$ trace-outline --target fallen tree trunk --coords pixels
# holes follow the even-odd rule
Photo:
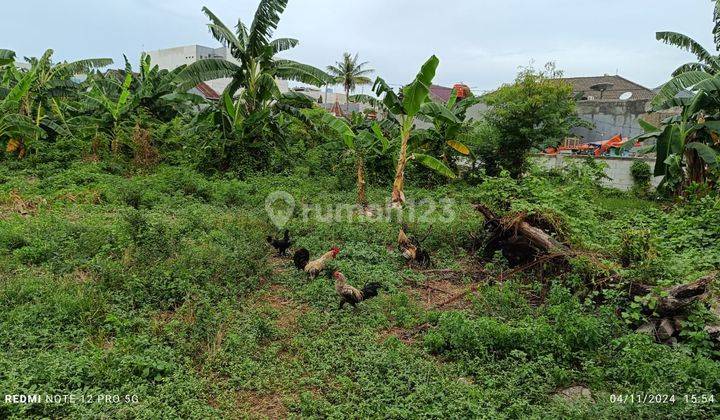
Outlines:
[[[498,217],[486,206],[482,204],[476,204],[474,208],[486,218],[485,229],[492,235],[485,246],[485,257],[489,258],[496,251],[501,251],[513,267],[528,263],[536,259],[539,254],[570,254],[571,250],[566,246],[541,229],[529,223],[521,216],[513,220],[508,221]]]
[[[486,246],[486,256],[491,256],[496,251],[500,250],[516,268],[501,276],[498,280],[503,281],[538,264],[557,259],[566,259],[578,254],[538,227],[528,223],[522,215],[512,219],[498,217],[493,211],[483,204],[477,204],[473,207],[483,215],[486,220],[485,227],[489,232],[491,236]],[[662,289],[662,293],[657,294],[657,302],[652,309],[646,307],[647,313],[654,313],[661,318],[671,317],[682,313],[685,308],[697,301],[705,298],[710,290],[710,285],[715,279],[719,273],[715,272],[692,283],[673,286]],[[649,295],[657,291],[657,287],[636,283],[632,283],[628,292],[630,298]],[[438,305],[439,308],[463,298],[478,289],[474,286]],[[618,282],[616,278],[612,283]]]
[[[717,271],[692,283],[684,284],[670,287],[662,289],[662,293],[657,296],[657,304],[651,311],[656,313],[661,317],[666,317],[675,315],[681,312],[686,307],[697,301],[705,298],[708,294],[710,289],[710,284],[717,278]],[[642,284],[631,284],[629,292],[630,297],[640,296],[644,296],[655,293],[655,287]]]

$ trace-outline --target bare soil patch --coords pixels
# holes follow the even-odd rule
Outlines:
[[[237,393],[237,400],[238,406],[245,408],[252,418],[275,419],[287,418],[288,411],[282,401],[282,396],[276,393],[264,394],[254,391],[242,390]]]

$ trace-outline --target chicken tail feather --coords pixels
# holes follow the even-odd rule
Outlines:
[[[293,260],[295,267],[299,270],[303,270],[310,260],[310,254],[308,250],[304,248],[301,248],[294,253]]]
[[[363,287],[362,292],[363,296],[363,300],[368,300],[378,295],[378,291],[382,288],[382,285],[378,283],[368,283]]]

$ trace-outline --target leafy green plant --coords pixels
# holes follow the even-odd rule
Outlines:
[[[381,97],[381,103],[371,98],[356,97],[356,100],[363,100],[380,106],[396,120],[399,126],[399,154],[396,167],[391,197],[391,202],[394,207],[402,207],[405,201],[404,189],[405,179],[405,170],[409,160],[415,160],[427,167],[450,178],[456,178],[455,174],[440,161],[429,155],[415,152],[409,153],[413,146],[410,143],[413,132],[415,118],[420,112],[424,104],[429,102],[429,89],[440,61],[433,55],[422,67],[420,71],[411,83],[402,88],[400,96],[396,94],[392,89],[382,78],[378,77],[375,82],[373,88],[378,97]],[[380,138],[384,137],[384,134],[376,130],[376,135]],[[384,138],[383,143],[390,142]],[[447,111],[442,115],[448,115]]]
[[[270,39],[287,4],[287,0],[261,0],[250,28],[240,21],[234,33],[214,14],[207,8],[202,9],[211,22],[208,26],[213,37],[228,49],[235,61],[218,58],[208,58],[194,62],[179,73],[177,79],[185,90],[205,81],[226,77],[233,79],[223,93],[219,104],[209,110],[211,120],[222,129],[226,140],[223,144],[222,169],[228,169],[241,152],[254,152],[263,164],[267,163],[267,151],[273,137],[283,137],[286,115],[299,116],[298,108],[308,108],[312,102],[306,97],[297,93],[281,94],[276,79],[298,81],[320,87],[330,81],[330,76],[317,68],[290,60],[277,58],[277,54],[297,46],[299,40],[288,38]],[[244,142],[249,147],[241,147]]]
[[[367,185],[365,160],[370,155],[382,155],[388,152],[390,144],[380,132],[380,126],[375,122],[370,123],[360,114],[355,113],[351,115],[351,121],[358,131],[354,131],[344,119],[338,118],[327,112],[323,112],[314,117],[337,134],[346,150],[353,156],[356,175],[357,189],[357,204],[361,206],[364,213],[368,213]],[[310,112],[305,115],[311,116]],[[377,135],[372,133],[380,133]]]
[[[630,171],[633,181],[633,191],[640,196],[647,196],[651,186],[652,172],[650,166],[645,161],[639,160],[635,160],[631,166]]]
[[[548,146],[556,146],[569,132],[571,128],[586,125],[576,114],[576,106],[571,86],[559,79],[561,74],[552,64],[548,64],[544,70],[525,69],[519,73],[514,83],[506,85],[484,96],[484,101],[490,108],[485,115],[485,120],[495,128],[498,136],[490,139],[493,143],[481,147],[479,151],[487,173],[495,176],[503,169],[508,170],[515,179],[523,174],[527,168],[527,155],[532,150],[541,150]]]

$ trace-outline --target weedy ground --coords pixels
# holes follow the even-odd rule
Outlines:
[[[591,285],[613,267],[629,279],[663,285],[693,280],[720,266],[720,201],[709,197],[673,207],[598,188],[586,174],[536,173],[519,182],[506,178],[487,179],[478,186],[456,185],[433,189],[410,188],[406,194],[414,200],[452,198],[453,205],[433,211],[428,201],[419,208],[429,218],[411,226],[431,253],[435,269],[483,269],[488,281],[409,269],[393,248],[399,220],[368,221],[358,217],[335,223],[303,219],[299,209],[288,224],[297,244],[318,255],[336,244],[343,250],[334,264],[357,287],[374,280],[385,286],[378,298],[361,304],[357,310],[338,310],[331,280],[324,276],[309,280],[265,244],[265,235],[276,232],[265,212],[265,196],[278,189],[291,193],[299,204],[353,203],[354,191],[341,189],[332,179],[314,181],[302,176],[259,176],[241,181],[206,177],[181,168],[161,167],[154,172],[129,176],[97,163],[78,163],[64,170],[0,168],[0,389],[6,394],[137,395],[138,403],[45,404],[25,405],[0,403],[0,417],[224,418],[332,417],[381,418],[546,418],[713,417],[720,414],[717,404],[685,404],[683,394],[720,394],[720,364],[700,321],[712,315],[698,306],[678,346],[665,346],[631,330],[642,315],[624,302],[620,290],[595,291]],[[565,241],[593,258],[577,258],[570,272],[556,277],[527,272],[501,282],[496,280],[507,268],[501,258],[481,262],[469,250],[483,223],[470,204],[483,201],[497,210],[551,215]],[[675,394],[675,404],[611,403],[611,394]],[[592,391],[592,399],[567,399],[559,391],[580,385]],[[439,309],[437,304],[472,285],[478,290],[466,299]],[[371,201],[383,203],[388,188],[370,188]],[[616,263],[624,256],[634,262],[626,268]]]

